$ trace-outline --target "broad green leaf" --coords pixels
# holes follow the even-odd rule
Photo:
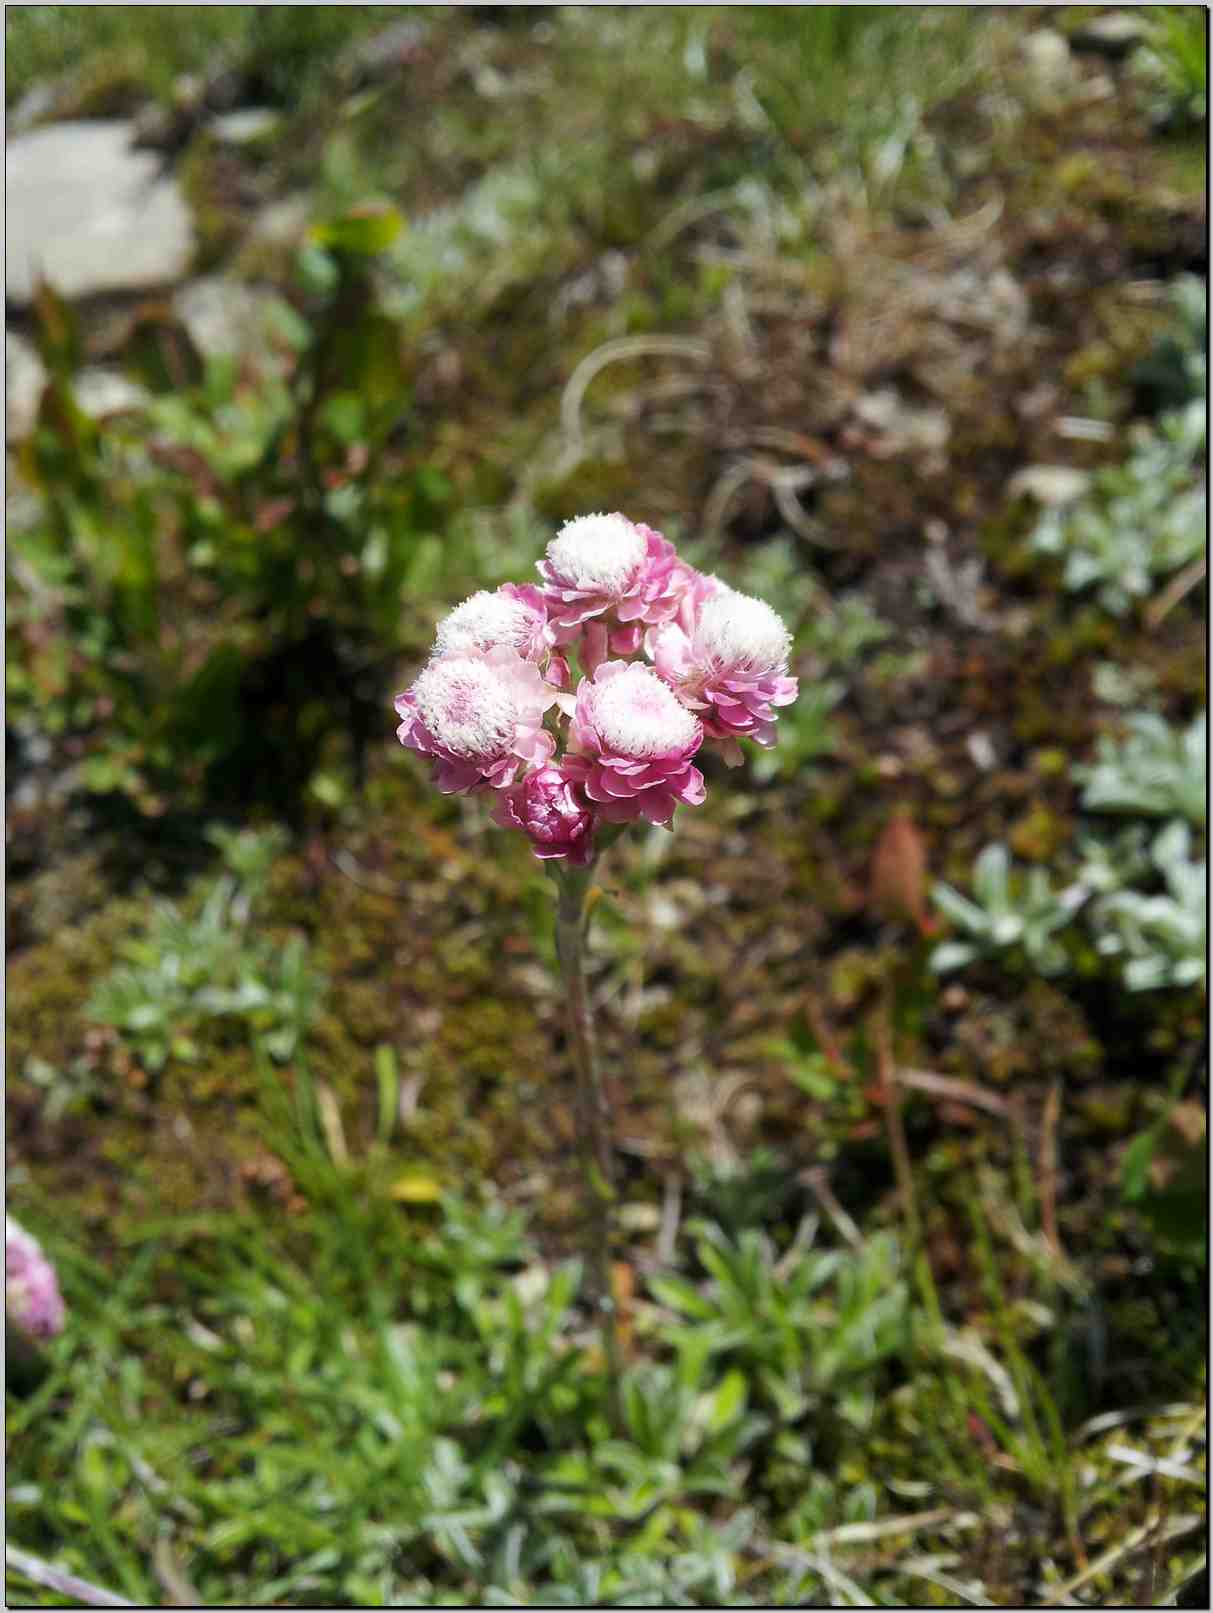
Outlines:
[[[1131,1201],[1138,1199],[1144,1194],[1148,1185],[1148,1172],[1158,1141],[1158,1126],[1153,1126],[1133,1139],[1122,1160],[1121,1174],[1122,1186],[1126,1198]]]
[[[732,1369],[726,1375],[719,1386],[709,1397],[707,1425],[711,1432],[718,1432],[735,1421],[743,1414],[747,1402],[748,1390],[745,1376],[737,1369]]]
[[[702,1319],[710,1319],[715,1313],[714,1308],[688,1281],[672,1276],[653,1276],[648,1279],[648,1285],[658,1302],[683,1314]]]

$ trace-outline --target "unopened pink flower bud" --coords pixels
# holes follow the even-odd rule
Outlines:
[[[528,774],[500,797],[492,815],[498,825],[521,829],[529,838],[534,855],[541,860],[564,859],[574,866],[587,866],[592,859],[594,814],[580,787],[562,766],[548,765]]]

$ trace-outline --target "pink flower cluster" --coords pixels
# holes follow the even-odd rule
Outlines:
[[[715,746],[730,767],[741,762],[740,739],[771,746],[777,709],[795,700],[799,686],[787,670],[791,636],[773,608],[689,567],[661,534],[620,514],[595,514],[566,522],[538,564],[540,586],[509,585],[472,595],[440,622],[430,662],[395,703],[400,743],[430,759],[437,787],[445,793],[495,792],[494,822],[525,832],[537,857],[587,867],[595,855],[595,828],[641,819],[670,828],[677,804],[700,805],[705,797],[704,777],[692,760],[704,745]]]
[[[13,1219],[5,1216],[5,1309],[14,1326],[34,1339],[46,1339],[58,1334],[64,1326],[64,1307],[55,1272],[38,1242]]]

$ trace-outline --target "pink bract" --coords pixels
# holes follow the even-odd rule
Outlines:
[[[722,741],[725,761],[735,766],[741,759],[737,740],[747,737],[763,747],[773,744],[776,709],[796,700],[799,682],[787,672],[790,637],[780,617],[765,602],[736,592],[712,578],[716,586],[699,597],[689,626],[665,623],[646,634],[645,646],[658,673],[687,707],[698,713],[709,738]]]
[[[535,856],[540,859],[565,859],[572,866],[587,866],[593,858],[593,836],[594,814],[579,785],[561,765],[547,765],[531,773],[500,797],[492,815],[499,826],[517,828],[528,836]]]
[[[647,666],[608,660],[579,684],[571,715],[570,750],[564,761],[567,774],[578,781],[605,821],[619,823],[641,818],[668,827],[678,804],[699,805],[705,799],[704,777],[690,762],[703,740],[703,725]]]
[[[469,652],[435,657],[394,705],[402,720],[396,734],[402,744],[432,759],[436,786],[444,793],[463,793],[487,788],[504,789],[512,786],[523,767],[542,767],[552,756],[556,741],[542,727],[544,714],[556,699],[556,690],[546,684],[536,666],[505,645],[483,653]]]
[[[613,654],[631,654],[639,647],[642,628],[673,619],[686,588],[689,569],[678,562],[672,545],[656,530],[616,513],[582,516],[565,524],[537,566],[555,643],[567,645],[578,637],[584,624],[597,617],[608,616],[606,645]]]

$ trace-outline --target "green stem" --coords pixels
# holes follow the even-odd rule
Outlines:
[[[600,1326],[608,1377],[609,1402],[612,1421],[618,1428],[620,1353],[617,1315],[611,1278],[611,1260],[615,1191],[610,1107],[597,1062],[584,965],[584,944],[588,921],[586,903],[592,881],[592,866],[584,870],[565,870],[557,875],[559,894],[556,927],[556,945],[566,996],[571,1053],[577,1082],[578,1139],[586,1197],[586,1248],[590,1299]]]

